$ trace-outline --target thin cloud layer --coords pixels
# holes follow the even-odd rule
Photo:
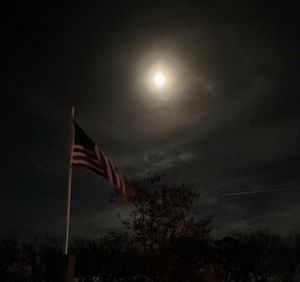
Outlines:
[[[298,219],[299,191],[294,191],[292,200],[288,193],[240,198],[222,199],[218,195],[225,193],[299,185],[300,160],[299,133],[300,118],[297,102],[296,52],[294,34],[293,13],[283,6],[266,5],[259,1],[220,3],[212,2],[208,3],[167,1],[163,3],[150,2],[128,3],[104,3],[93,6],[54,7],[42,8],[41,4],[12,7],[10,11],[13,22],[7,26],[6,44],[7,78],[3,83],[4,93],[1,105],[4,116],[0,123],[3,136],[0,141],[3,149],[2,178],[0,201],[5,210],[0,216],[7,226],[2,235],[13,234],[29,237],[38,234],[63,235],[66,175],[68,160],[68,141],[70,106],[76,105],[76,119],[91,137],[118,165],[123,173],[130,177],[143,176],[149,171],[163,173],[174,181],[191,183],[200,194],[199,204],[204,215],[215,214],[215,235],[251,229],[267,228],[280,233],[299,233],[295,223]],[[86,229],[89,234],[98,234],[114,226],[119,227],[114,204],[108,204],[111,188],[96,176],[84,171],[74,171],[74,235],[82,235]],[[163,95],[158,95],[144,84],[144,77],[150,67],[158,62],[167,68],[173,83]],[[120,212],[125,213],[130,207],[120,205]]]

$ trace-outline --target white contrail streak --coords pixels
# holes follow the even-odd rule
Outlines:
[[[288,188],[281,188],[277,189],[263,190],[245,191],[246,192],[235,192],[223,194],[219,195],[223,197],[228,196],[233,196],[246,195],[262,193],[268,193],[284,191],[295,190],[296,190],[300,187],[292,187]]]

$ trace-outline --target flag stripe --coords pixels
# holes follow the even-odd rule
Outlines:
[[[109,165],[108,159],[103,152],[99,150],[100,155],[103,157],[106,170],[107,177],[112,186],[114,186],[114,183],[112,177],[112,173],[111,169]]]
[[[97,158],[94,152],[93,152],[89,150],[78,148],[74,148],[73,151],[75,153],[81,153],[87,155],[88,157],[97,159]]]
[[[121,179],[121,187],[123,194],[125,194],[126,196],[127,192],[127,184],[124,178],[122,176]]]
[[[88,169],[92,171],[97,174],[98,174],[103,177],[105,177],[104,173],[98,169],[94,167],[84,163],[73,163],[73,165],[71,166],[75,167]]]
[[[112,176],[113,182],[115,186],[119,186],[117,176],[113,165],[109,159],[108,158],[108,163],[110,167],[112,174]]]
[[[121,176],[116,165],[115,164],[111,162],[112,166],[113,166],[114,170],[117,180],[117,184],[120,188],[121,186]]]
[[[99,166],[95,166],[90,163],[85,161],[86,160],[73,160],[72,164],[84,164],[88,166],[93,167],[93,168],[98,170],[103,173],[104,173],[103,168],[102,170]]]
[[[98,159],[94,156],[89,156],[84,153],[80,152],[73,152],[73,158],[74,156],[79,157],[85,157],[90,159],[97,163],[98,166],[100,163]]]
[[[86,162],[90,164],[95,167],[99,167],[100,169],[99,162],[97,160],[89,158],[89,157],[82,155],[74,155],[73,158],[75,161],[79,161],[81,160]]]
[[[106,176],[107,179],[108,177],[108,175],[107,168],[104,155],[98,147],[96,145],[95,149],[96,155],[99,161],[102,164],[104,172]]]

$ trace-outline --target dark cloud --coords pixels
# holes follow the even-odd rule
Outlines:
[[[1,235],[16,234],[26,237],[63,234],[64,208],[68,144],[68,119],[71,105],[76,105],[76,119],[86,131],[121,168],[125,173],[133,177],[143,175],[149,171],[163,172],[173,180],[191,182],[201,195],[199,203],[203,214],[215,214],[215,234],[258,228],[268,228],[281,233],[297,232],[299,191],[271,193],[248,196],[220,198],[223,193],[292,186],[299,186],[299,125],[300,119],[297,100],[298,92],[294,14],[292,7],[251,1],[242,3],[235,1],[202,3],[197,1],[131,2],[120,3],[112,1],[93,5],[57,6],[31,3],[18,5],[7,10],[6,30],[4,42],[6,67],[3,86],[1,130],[2,163],[1,204],[3,208],[1,219],[5,226]],[[129,208],[125,202],[108,203],[111,188],[96,176],[84,171],[75,171],[74,181],[72,233],[79,236],[97,236],[108,230],[121,228],[116,213],[126,214]],[[161,62],[170,68],[174,76],[173,85],[164,96],[157,95],[145,86],[144,73],[156,62]]]

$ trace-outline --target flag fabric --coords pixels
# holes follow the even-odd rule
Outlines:
[[[78,125],[74,120],[74,128],[75,132],[74,137],[74,141],[72,151],[72,167],[79,167],[83,168],[88,169],[101,176],[107,180],[112,186],[119,188],[122,193],[126,196],[128,191],[128,186],[126,181],[120,174],[116,166],[99,148],[91,139]]]

